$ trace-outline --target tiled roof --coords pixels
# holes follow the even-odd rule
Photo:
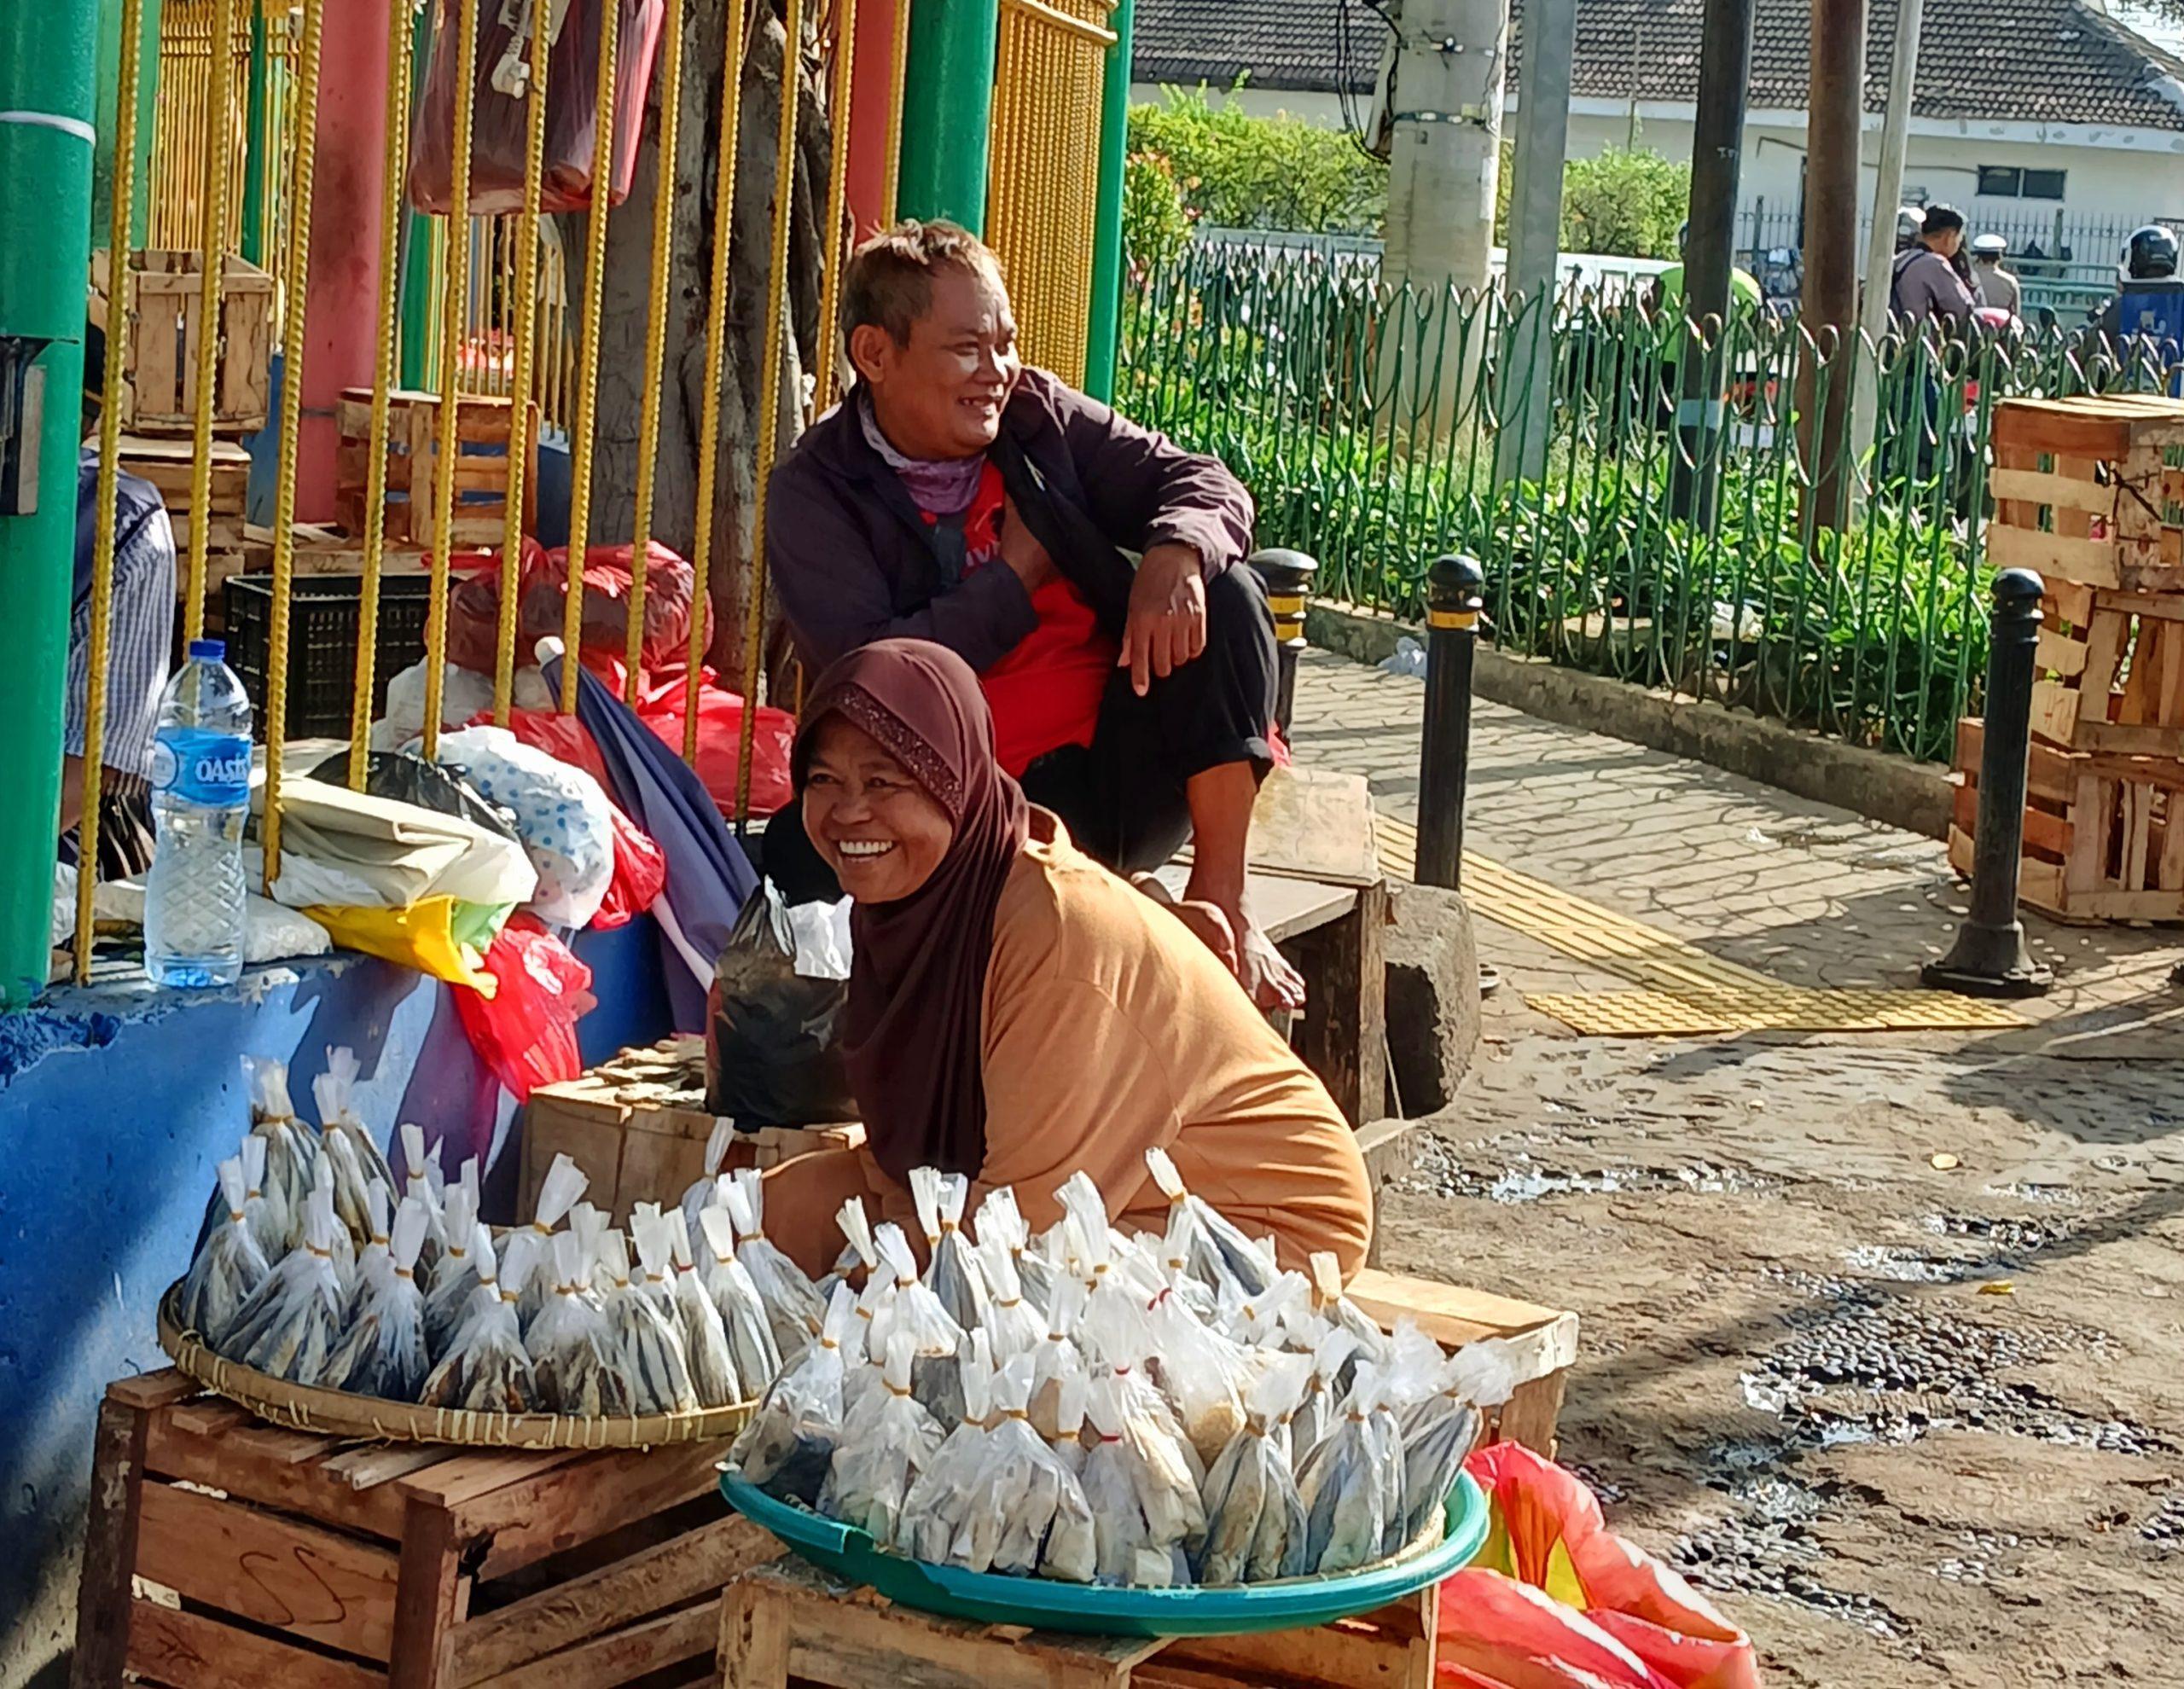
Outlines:
[[[1927,0],[1914,107],[1921,117],[2107,125],[2184,131],[2184,63],[2125,29],[2088,0]],[[1369,90],[1386,28],[1362,0],[1138,0],[1135,40],[1136,78],[1141,82],[1225,84],[1246,73],[1252,85],[1282,90]],[[1696,96],[1703,0],[1578,0],[1574,90],[1578,96],[1688,102]],[[1802,109],[1806,97],[1809,0],[1758,0],[1750,99],[1756,108]],[[1867,104],[1877,111],[1884,100],[1893,49],[1895,6],[1873,0],[1868,32]],[[1521,44],[1521,0],[1513,0],[1511,86]],[[1349,75],[1338,79],[1339,28],[1348,21]]]

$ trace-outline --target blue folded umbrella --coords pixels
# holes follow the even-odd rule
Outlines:
[[[684,1032],[703,1030],[706,999],[716,961],[745,903],[758,885],[758,875],[696,773],[598,679],[578,665],[577,715],[599,748],[612,798],[660,847],[667,863],[665,890],[652,911],[661,927],[662,959],[677,1026]],[[542,654],[542,669],[549,687],[559,695],[561,656]]]

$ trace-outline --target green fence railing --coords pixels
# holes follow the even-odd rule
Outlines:
[[[1984,659],[1987,427],[2001,397],[2171,389],[2174,375],[2152,355],[2122,365],[2084,337],[2056,332],[1951,341],[1931,333],[1837,349],[1771,313],[1740,316],[1709,341],[1639,300],[1570,297],[1514,316],[1503,299],[1384,286],[1371,259],[1236,247],[1193,250],[1172,264],[1140,270],[1126,293],[1118,406],[1237,469],[1259,502],[1261,543],[1304,548],[1321,560],[1318,593],[1411,616],[1420,612],[1427,567],[1443,552],[1467,551],[1485,566],[1492,637],[1503,649],[1734,705],[1930,761],[1949,757],[1956,718],[1975,704]],[[1835,461],[1821,463],[1798,427],[1848,381],[1872,392],[1870,444],[1846,439]],[[1707,358],[1721,403],[1716,427],[1679,436],[1673,391],[1682,356]],[[1544,472],[1529,479],[1503,473],[1499,438],[1525,421],[1527,407],[1546,408]],[[1671,515],[1670,485],[1678,468],[1716,489],[1711,520]],[[1814,488],[1833,481],[1846,490],[1841,531],[1821,524]]]

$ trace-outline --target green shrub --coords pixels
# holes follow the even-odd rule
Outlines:
[[[1189,215],[1215,226],[1350,234],[1380,234],[1386,207],[1387,165],[1365,154],[1347,133],[1287,116],[1258,117],[1244,112],[1233,100],[1216,102],[1203,85],[1195,90],[1165,89],[1161,102],[1132,107],[1128,131],[1130,153],[1157,154],[1168,161]]]
[[[1126,155],[1123,211],[1124,250],[1130,262],[1139,270],[1170,262],[1181,256],[1188,241],[1194,215],[1188,209],[1171,160],[1164,154],[1148,148],[1132,150]]]

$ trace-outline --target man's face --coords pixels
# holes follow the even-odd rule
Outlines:
[[[1954,258],[1962,245],[1964,231],[1960,228],[1939,231],[1929,231],[1925,237],[1927,244],[1943,258]]]
[[[876,418],[889,442],[907,456],[933,461],[976,456],[991,445],[999,430],[1001,413],[1021,369],[1014,322],[1007,293],[996,277],[983,270],[950,268],[933,275],[929,309],[912,324],[907,345],[897,344],[883,327],[861,326],[851,336],[850,352],[871,393]]]

